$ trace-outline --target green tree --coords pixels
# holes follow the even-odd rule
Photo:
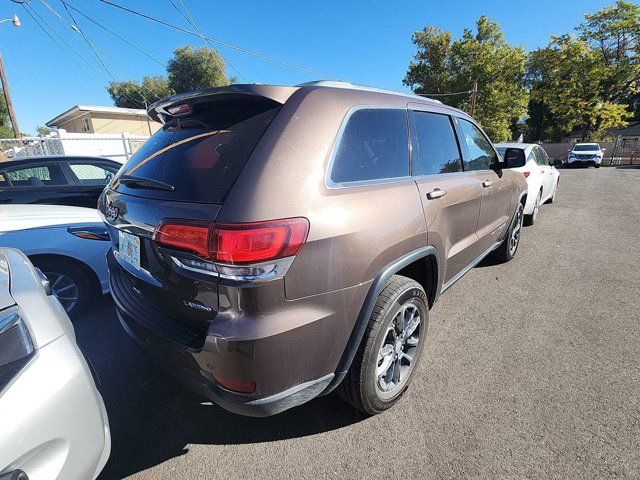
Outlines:
[[[45,126],[37,126],[36,128],[36,132],[38,136],[45,136],[50,134],[56,131],[56,129],[54,128],[49,127]]]
[[[536,50],[530,54],[527,65],[527,82],[530,87],[530,115],[528,122],[532,135],[537,140],[559,140],[563,133],[567,133],[576,128],[580,128],[584,139],[599,139],[607,128],[623,125],[628,116],[626,104],[618,104],[606,98],[601,80],[605,74],[606,68],[599,53],[593,50],[584,40],[566,35],[560,37],[554,37],[546,48]]]
[[[218,52],[214,49],[206,47],[194,48],[188,45],[174,49],[174,57],[167,63],[167,69],[169,85],[176,93],[180,93],[192,90],[228,85],[229,81],[226,76],[226,70],[224,62]]]
[[[173,94],[174,92],[171,88],[167,79],[161,76],[144,76],[142,82],[130,80],[119,82],[111,82],[107,89],[116,106],[124,108],[136,108],[143,109],[150,104],[157,100],[164,98]]]
[[[7,105],[4,97],[4,93],[0,88],[0,138],[14,138],[15,136],[11,124]]]
[[[600,80],[602,87],[602,95],[605,100],[618,104],[627,104],[635,106],[635,118],[640,119],[640,22],[640,6],[634,3],[618,0],[615,6],[606,7],[594,14],[585,14],[585,21],[576,28],[580,36],[592,49],[598,53],[603,65],[602,76]]]
[[[469,90],[476,80],[478,83],[478,98],[475,116],[494,142],[508,140],[512,135],[512,129],[526,112],[528,94],[522,82],[524,76],[526,55],[522,47],[515,47],[507,43],[499,25],[483,15],[477,20],[475,35],[470,29],[465,29],[461,37],[453,40],[450,33],[433,27],[427,27],[413,34],[412,40],[418,49],[410,63],[403,83],[419,94],[440,93],[449,93]],[[445,102],[455,107],[470,111],[471,95],[445,96]]]
[[[187,45],[174,49],[174,56],[167,64],[167,77],[159,75],[153,76],[145,76],[141,82],[130,80],[119,82],[111,82],[107,90],[116,106],[126,108],[142,108],[158,100],[177,93],[181,93],[192,90],[227,85],[236,81],[233,77],[227,80],[225,64],[219,53],[214,49],[206,47],[196,48]]]

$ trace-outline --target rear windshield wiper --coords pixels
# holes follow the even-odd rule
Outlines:
[[[140,177],[129,175],[122,175],[116,180],[119,182],[130,188],[144,188],[153,189],[174,191],[176,189],[173,185],[157,180],[148,178]]]

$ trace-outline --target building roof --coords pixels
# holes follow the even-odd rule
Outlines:
[[[628,136],[640,136],[640,120],[635,122],[631,122],[625,127],[614,129],[607,130],[609,131],[607,132],[616,137],[619,136],[627,137]]]
[[[124,108],[108,106],[82,105],[76,105],[45,123],[47,127],[53,127],[70,120],[86,112],[104,113],[133,116],[140,116],[147,117],[147,112],[143,109]]]

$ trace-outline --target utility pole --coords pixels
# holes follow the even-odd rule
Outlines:
[[[11,99],[10,94],[8,83],[6,76],[2,58],[2,56],[0,53],[0,80],[1,78],[3,92],[7,107],[14,134],[17,139],[21,138],[21,134],[19,128],[16,118]]]
[[[474,81],[473,88],[472,90],[470,115],[473,117],[475,114],[476,107],[477,103],[477,98],[478,86],[477,81]]]
[[[21,134],[16,118],[11,99],[8,82],[6,76],[5,70],[1,54],[0,55],[0,78],[2,85],[3,92],[7,107],[15,138],[20,140]],[[1,24],[7,21],[12,21],[14,27],[21,27],[21,22],[16,14],[12,19],[5,19],[0,21]]]

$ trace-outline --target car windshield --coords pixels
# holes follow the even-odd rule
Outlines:
[[[573,150],[576,151],[595,151],[600,150],[600,148],[598,144],[576,144]]]

